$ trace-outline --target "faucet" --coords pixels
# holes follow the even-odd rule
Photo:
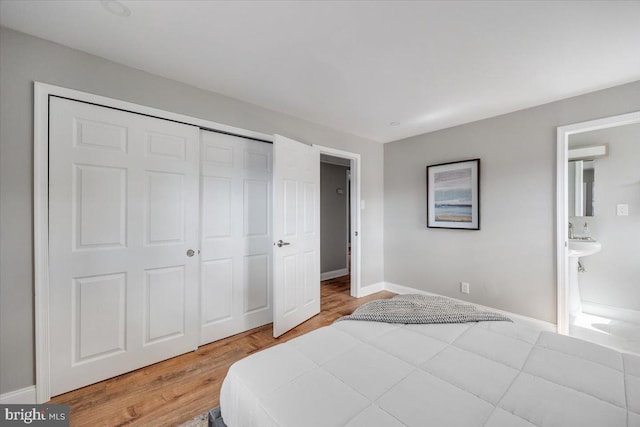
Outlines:
[[[568,228],[569,239],[573,239],[574,237],[574,227],[572,223],[570,222],[569,221]]]

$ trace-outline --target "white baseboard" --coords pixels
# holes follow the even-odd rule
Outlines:
[[[503,314],[515,320],[533,325],[544,330],[556,332],[557,328],[555,324],[537,319],[505,311],[490,307],[483,306],[479,304],[472,303],[468,301],[460,300],[455,298],[447,297],[454,300],[475,305],[483,309],[489,309]],[[383,289],[398,294],[418,294],[439,296],[441,295],[429,292],[397,284],[389,282],[383,282]]]
[[[412,294],[432,295],[436,295],[436,294],[417,289],[394,283],[390,282],[384,282],[384,289],[390,292],[403,295],[404,294]]]
[[[627,322],[640,324],[640,311],[633,310],[585,301],[582,301],[582,311],[585,313],[601,317],[623,321]]]
[[[367,286],[361,287],[357,296],[359,298],[367,296],[372,294],[378,292],[385,290],[385,282],[378,282]]]
[[[29,386],[21,389],[6,393],[0,395],[0,404],[36,404],[36,386]]]
[[[335,270],[322,273],[321,274],[321,281],[327,280],[347,275],[349,274],[348,268],[342,268],[344,269]]]

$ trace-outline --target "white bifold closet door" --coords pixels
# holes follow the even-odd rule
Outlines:
[[[52,97],[50,101],[49,234],[49,319],[51,392],[55,395],[139,368],[197,348],[199,333],[198,277],[199,211],[198,194],[200,129],[196,127],[103,107]]]
[[[239,137],[202,130],[201,143],[201,199],[202,219],[201,290],[201,345],[272,322],[272,226],[271,222],[272,190],[272,145]]]

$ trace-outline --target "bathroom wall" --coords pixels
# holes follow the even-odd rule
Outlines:
[[[609,156],[595,160],[595,180],[594,185],[595,213],[594,217],[573,217],[569,219],[576,228],[576,233],[581,235],[585,221],[588,222],[592,237],[602,243],[602,251],[581,260],[586,271],[579,274],[579,282],[583,301],[640,311],[640,234],[640,124],[636,124],[573,135],[569,139],[570,146],[591,145],[605,143],[609,143]],[[617,216],[616,204],[629,204],[629,216]]]

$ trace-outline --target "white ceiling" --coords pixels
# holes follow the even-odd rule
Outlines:
[[[70,1],[1,0],[0,5],[0,24],[146,71],[381,142],[386,142],[485,118],[640,79],[640,1],[531,1],[527,2],[487,1],[340,1],[248,2],[196,1],[120,1],[132,11],[130,17],[119,17],[108,12],[98,0]]]

